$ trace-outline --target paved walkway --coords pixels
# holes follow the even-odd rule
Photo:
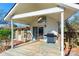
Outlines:
[[[0,56],[57,56],[62,55],[60,53],[59,46],[56,44],[50,44],[52,43],[48,44],[45,42],[41,41],[31,42],[33,41],[26,43],[25,43],[18,46],[13,49],[10,49],[0,54]]]

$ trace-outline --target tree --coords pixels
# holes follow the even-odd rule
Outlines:
[[[79,17],[78,16],[74,16],[74,18],[72,22],[71,21],[71,26],[76,30],[78,30],[79,26]]]
[[[66,35],[66,39],[70,39],[68,40],[69,42],[69,44],[75,46],[75,45],[77,42],[77,35],[76,31],[77,31],[79,27],[78,23],[79,24],[78,22],[79,20],[78,16],[74,16],[74,18],[69,19],[65,21],[65,25],[64,30],[66,33],[65,37]]]

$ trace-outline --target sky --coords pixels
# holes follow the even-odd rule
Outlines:
[[[2,24],[3,25],[7,23],[10,25],[10,22],[4,21],[4,18],[13,7],[14,7],[15,3],[0,3],[0,24]],[[15,23],[18,27],[20,27],[27,26],[25,24]],[[2,25],[0,25],[0,26],[1,26]]]
[[[15,4],[16,3],[0,3],[0,20],[3,20],[4,18],[7,14],[12,8]]]
[[[74,14],[68,19],[69,23],[72,23],[74,20],[78,23],[79,23],[79,11]],[[78,16],[78,20],[75,20],[75,15],[77,18]]]

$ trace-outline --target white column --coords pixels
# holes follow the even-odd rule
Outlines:
[[[11,49],[13,49],[13,20],[11,20]]]
[[[63,51],[64,51],[63,47],[64,49],[64,12],[61,12],[61,48],[60,46],[61,50],[62,53],[61,54],[63,57],[64,53]]]

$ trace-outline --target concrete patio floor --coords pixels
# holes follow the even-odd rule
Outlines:
[[[15,47],[14,49],[10,49],[0,54],[0,56],[60,56],[61,55],[60,52],[59,45],[58,44],[54,44],[50,43],[49,44],[43,41],[35,41],[37,42],[29,41],[31,42],[24,43]]]

